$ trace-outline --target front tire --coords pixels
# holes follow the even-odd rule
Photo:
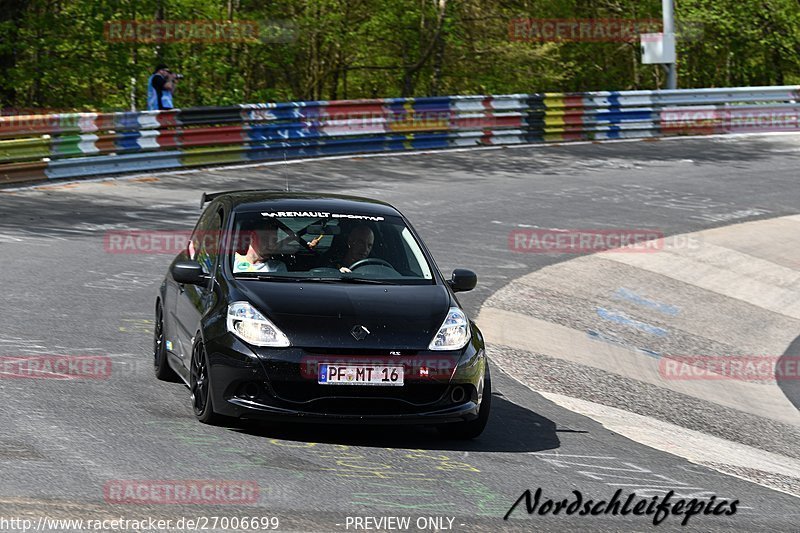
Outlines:
[[[153,355],[154,371],[156,378],[163,381],[174,382],[179,381],[178,377],[174,370],[170,367],[167,358],[167,354],[165,338],[163,308],[160,301],[156,308],[156,312],[154,328],[154,336]]]
[[[195,416],[200,422],[211,425],[218,425],[223,422],[224,417],[214,412],[212,395],[207,362],[207,356],[202,342],[197,342],[194,346],[191,360],[190,385],[192,405]]]
[[[466,440],[475,438],[481,435],[487,425],[491,408],[492,389],[488,363],[487,361],[483,393],[478,418],[467,422],[459,422],[438,426],[438,430],[443,437],[450,439]]]

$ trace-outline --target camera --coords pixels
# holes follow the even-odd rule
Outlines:
[[[177,80],[181,80],[184,79],[184,75],[179,73],[171,73],[173,77]]]

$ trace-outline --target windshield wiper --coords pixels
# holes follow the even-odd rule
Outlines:
[[[335,283],[341,282],[345,283],[364,284],[394,285],[394,283],[381,280],[365,278],[351,277],[312,277],[310,278],[298,278],[299,280],[304,281]]]
[[[383,280],[355,277],[342,277],[341,280],[346,282],[355,283],[373,284],[392,285],[397,285],[394,283],[389,281]]]
[[[246,272],[233,274],[235,279],[250,279],[264,281],[300,282],[343,283],[364,284],[397,285],[389,281],[365,278],[353,277],[292,277],[263,273]]]
[[[302,279],[298,278],[284,276],[278,275],[273,275],[265,273],[255,273],[250,272],[246,273],[238,273],[234,274],[234,279],[251,279],[265,281],[276,281],[291,282],[302,281]]]

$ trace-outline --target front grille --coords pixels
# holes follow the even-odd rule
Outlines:
[[[435,403],[444,395],[448,388],[448,384],[434,383],[407,383],[402,386],[334,385],[322,385],[312,382],[296,382],[272,382],[273,389],[278,397],[282,400],[297,403],[306,403],[313,400],[324,399],[345,399],[350,398],[362,402],[366,399],[375,400],[392,400],[410,405],[427,405]]]
[[[414,405],[394,399],[373,399],[367,400],[360,398],[324,398],[303,405],[302,409],[306,412],[334,415],[393,415],[412,414],[426,410],[424,406]]]

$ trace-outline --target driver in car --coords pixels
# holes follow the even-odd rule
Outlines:
[[[249,241],[247,252],[243,255],[236,252],[234,258],[234,273],[245,272],[287,272],[287,267],[281,260],[271,259],[271,255],[277,252],[277,225],[271,221],[266,221],[266,225],[249,232]],[[248,235],[247,230],[243,230],[239,233],[243,236]]]
[[[347,241],[347,248],[343,257],[336,262],[340,272],[347,273],[351,272],[350,267],[355,263],[368,257],[372,250],[374,243],[374,235],[372,230],[367,225],[361,224],[353,229],[348,236]]]

